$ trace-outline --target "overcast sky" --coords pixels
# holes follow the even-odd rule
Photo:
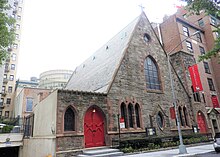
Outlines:
[[[166,14],[171,15],[176,11],[175,4],[179,4],[179,0],[58,0],[24,0],[24,10],[20,52],[18,60],[18,69],[17,78],[29,80],[31,76],[39,77],[39,74],[47,70],[60,69],[74,70],[75,68],[122,29],[141,13],[139,5],[143,4],[145,12],[151,22],[161,22],[162,17]]]

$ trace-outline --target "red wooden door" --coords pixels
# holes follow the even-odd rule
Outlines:
[[[198,126],[200,130],[200,133],[207,133],[207,129],[204,115],[200,112],[198,112],[197,117]]]
[[[104,130],[104,119],[101,112],[96,109],[92,108],[90,108],[86,113],[84,120],[84,131],[85,145],[86,149],[88,147],[94,147],[101,146],[105,145]]]

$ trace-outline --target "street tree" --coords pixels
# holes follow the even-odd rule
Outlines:
[[[7,2],[7,0],[0,0],[0,65],[2,65],[7,58],[8,56],[8,49],[13,43],[15,39],[15,31],[14,27],[15,19],[11,17],[9,17],[7,13],[10,8],[10,7]]]
[[[219,19],[220,19],[220,0],[186,0],[187,2],[187,6],[186,6],[189,11],[193,14],[195,14],[199,15],[201,11],[204,11],[206,14],[211,15]],[[219,57],[219,62],[220,60],[220,54],[219,56],[220,48],[220,24],[218,24],[216,30],[213,30],[219,34],[215,41],[215,45],[214,45],[213,49],[206,53],[206,54],[199,57],[199,61],[204,61],[202,60],[210,59],[212,57]]]

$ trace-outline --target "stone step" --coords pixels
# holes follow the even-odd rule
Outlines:
[[[123,155],[123,152],[121,152],[117,149],[103,148],[97,148],[99,149],[95,149],[83,150],[83,154],[78,155],[77,157],[112,157],[119,156]]]

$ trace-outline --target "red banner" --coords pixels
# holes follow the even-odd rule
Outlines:
[[[171,119],[175,119],[176,118],[175,113],[175,108],[174,107],[170,107],[170,113]]]
[[[198,69],[198,65],[196,64],[194,65],[189,67],[189,71],[193,87],[194,92],[203,91],[203,88],[201,82],[199,73]]]
[[[211,98],[212,102],[214,108],[219,108],[220,107],[219,104],[217,96],[213,95],[212,96]]]

